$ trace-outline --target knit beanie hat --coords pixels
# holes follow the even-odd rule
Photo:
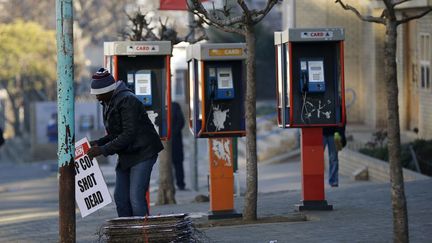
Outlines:
[[[115,90],[117,86],[115,80],[108,70],[104,68],[101,68],[92,76],[91,89],[90,93],[94,95],[104,94],[109,92]]]

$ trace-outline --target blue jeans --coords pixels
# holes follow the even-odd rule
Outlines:
[[[338,153],[334,140],[334,136],[333,135],[329,136],[323,136],[323,140],[324,150],[327,144],[328,148],[329,162],[329,166],[328,183],[331,185],[338,185]]]
[[[146,199],[146,193],[149,187],[152,168],[157,159],[157,155],[149,159],[145,160],[126,170],[116,169],[116,181],[114,195],[117,211],[119,217],[142,216],[148,215],[148,203]]]

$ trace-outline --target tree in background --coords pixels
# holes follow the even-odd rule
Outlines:
[[[408,21],[420,18],[432,11],[432,7],[428,7],[414,15],[403,15],[400,18],[396,13],[396,7],[401,4],[410,1],[406,0],[380,0],[384,4],[384,8],[380,16],[367,16],[363,15],[355,8],[345,3],[341,0],[336,0],[336,4],[338,4],[344,9],[353,12],[357,17],[363,21],[375,23],[384,25],[386,29],[386,34],[384,46],[384,76],[387,88],[387,105],[388,115],[387,119],[388,125],[387,131],[388,135],[388,152],[389,156],[391,189],[392,195],[393,217],[394,242],[409,242],[408,218],[406,198],[405,197],[403,174],[401,160],[401,151],[399,114],[398,95],[397,70],[396,58],[397,42],[397,26],[407,23]]]
[[[194,43],[207,38],[201,21],[190,26],[190,31],[185,37],[179,37],[177,31],[172,27],[168,25],[168,19],[166,19],[164,23],[160,18],[158,25],[152,25],[152,19],[147,18],[147,14],[142,13],[139,9],[131,15],[127,15],[131,24],[123,34],[126,38],[132,41],[171,41],[172,46],[183,41]],[[156,204],[160,205],[167,204],[176,204],[175,195],[175,189],[173,181],[173,177],[171,156],[172,148],[171,141],[164,141],[164,150],[160,153],[159,166],[159,179],[158,196]],[[197,36],[197,38],[191,39],[190,36]]]
[[[128,21],[125,15],[127,9],[130,8],[132,9],[136,7],[136,0],[74,0],[74,18],[79,27],[83,30],[85,36],[91,43],[100,44],[106,41],[121,40],[124,27]]]
[[[234,16],[233,10],[234,6],[229,6],[227,1],[222,9],[213,9],[211,12],[205,9],[199,0],[191,0],[189,4],[189,9],[201,19],[205,23],[227,32],[236,33],[244,37],[246,42],[247,51],[246,70],[247,75],[245,107],[246,123],[246,183],[247,183],[243,216],[244,220],[257,220],[257,214],[257,157],[256,134],[256,61],[255,57],[256,45],[256,38],[255,27],[270,11],[276,4],[279,0],[268,0],[263,8],[259,10],[249,8],[248,4],[243,0],[237,0],[237,6],[240,10],[239,14]]]
[[[168,24],[168,18],[163,22],[161,18],[159,18],[159,24],[153,24],[151,18],[148,18],[146,13],[142,13],[140,9],[132,13],[132,15],[126,14],[129,20],[130,24],[122,34],[126,38],[132,41],[171,41],[172,45],[175,45],[181,42],[195,43],[208,38],[201,21],[196,22],[194,26],[190,26],[190,32],[185,36],[179,37],[176,29]],[[197,35],[197,38],[192,39],[188,38],[192,35]]]
[[[7,23],[12,23],[18,20],[22,20],[26,22],[34,22],[39,24],[43,29],[55,31],[56,25],[56,20],[55,11],[46,11],[54,6],[55,6],[55,0],[46,0],[42,1],[36,0],[5,0],[0,2],[0,22]],[[86,36],[93,36],[93,34],[87,32],[90,30],[81,27],[87,25],[78,26],[74,26],[74,46],[75,54],[74,58],[75,62],[75,76],[78,80],[85,75],[87,75],[84,71],[85,62],[84,49],[90,41],[86,41]],[[81,21],[93,22],[80,16],[84,10],[78,11],[79,7],[75,7],[75,17]],[[79,5],[77,0],[74,0],[75,5]],[[94,11],[90,8],[85,10],[88,11]],[[86,2],[94,2],[90,0]],[[106,14],[110,16],[110,13]],[[90,26],[90,23],[86,24]]]
[[[89,64],[85,56],[84,51],[90,44],[101,45],[104,40],[117,40],[121,38],[119,34],[121,30],[127,21],[124,13],[127,7],[131,7],[137,1],[131,0],[74,0],[74,17],[75,21],[74,32],[74,59],[75,63],[74,67],[76,87],[76,95],[84,94],[88,96],[88,79],[90,70],[88,70]],[[29,21],[39,24],[41,29],[55,31],[56,21],[55,11],[46,11],[55,5],[55,0],[4,0],[0,2],[0,23],[11,24],[18,20]],[[16,97],[17,104],[12,104],[13,108],[23,107],[24,114],[22,117],[24,121],[24,128],[27,132],[30,128],[30,106],[32,101],[56,100],[56,96],[51,94],[56,90],[47,90],[47,94],[36,89],[30,96]],[[17,111],[13,111],[15,118],[8,118],[7,121],[12,124],[17,135],[22,133],[17,131],[20,121],[15,121],[18,117]],[[25,38],[16,42],[27,45]],[[7,59],[15,57],[8,57],[9,53],[6,53],[3,57]],[[55,51],[55,44],[49,46]],[[6,37],[2,33],[2,39]],[[32,89],[29,85],[28,89]],[[22,105],[18,104],[22,101]]]
[[[53,100],[56,96],[55,90],[52,89],[56,82],[56,61],[55,36],[55,32],[43,29],[41,25],[31,22],[16,21],[9,24],[0,24],[0,67],[0,88],[6,90],[14,114],[13,125],[15,135],[18,136],[22,135],[20,116],[19,111],[27,101],[49,99]]]
[[[25,21],[29,21],[36,22],[42,26],[48,29],[54,30],[56,26],[55,19],[55,11],[46,11],[55,7],[55,0],[46,0],[42,1],[38,0],[4,0],[0,2],[0,9],[3,11],[0,11],[0,22],[7,23],[11,23],[18,19],[21,19]]]
[[[133,8],[136,4],[136,0],[74,0],[74,62],[75,60],[74,77],[79,87],[80,81],[84,79],[86,82],[91,70],[87,70],[86,64],[88,64],[84,55],[84,51],[90,44],[99,45],[103,45],[103,41],[121,40],[121,33],[128,20],[124,14],[127,8]],[[36,22],[47,29],[55,30],[56,24],[56,20],[55,11],[46,11],[56,5],[54,0],[4,0],[0,2],[0,22],[9,23],[19,19]],[[88,93],[88,85],[84,85],[84,89],[76,89],[77,95],[82,90],[84,94]]]

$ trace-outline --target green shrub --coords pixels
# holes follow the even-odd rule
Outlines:
[[[386,145],[385,147],[367,148],[363,148],[358,151],[361,153],[384,161],[388,161],[388,150]]]
[[[412,146],[416,156],[420,169],[421,173],[427,175],[432,176],[432,140],[418,139],[410,143],[401,145],[401,162],[403,167],[413,170],[416,170],[416,167],[413,161],[412,155],[410,150],[410,146]],[[360,153],[379,159],[384,161],[388,161],[388,152],[387,145],[382,145],[381,141],[386,140],[382,136],[378,137],[378,135],[373,142],[368,142],[367,147],[359,150]]]

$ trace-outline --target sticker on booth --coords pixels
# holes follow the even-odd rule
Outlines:
[[[301,32],[301,38],[304,39],[323,39],[332,38],[333,36],[333,32],[331,31],[307,31],[305,32]]]
[[[84,138],[75,143],[75,194],[76,202],[83,218],[96,211],[104,207],[112,202],[112,199],[100,168],[96,159],[91,160],[87,155],[87,151],[89,150],[90,146],[89,142],[87,138]]]
[[[126,52],[129,54],[146,53],[155,53],[159,52],[159,46],[157,45],[139,44],[135,44],[137,45],[128,45],[126,49]]]
[[[209,56],[242,56],[243,54],[243,49],[241,48],[219,48],[217,49],[209,49]]]

